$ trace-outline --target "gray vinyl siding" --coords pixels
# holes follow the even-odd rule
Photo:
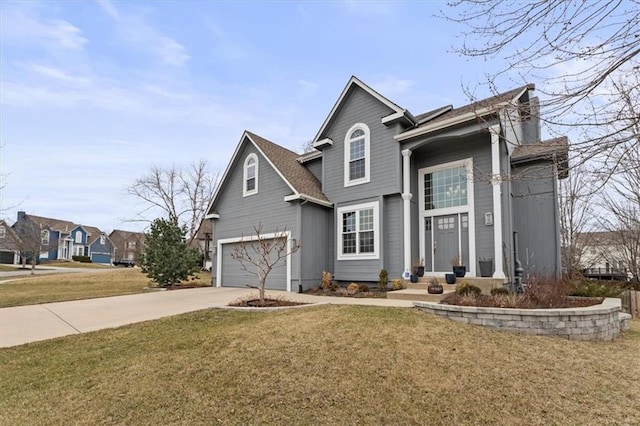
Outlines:
[[[229,243],[222,246],[222,268],[224,280],[222,284],[226,287],[247,287],[247,285],[258,285],[258,278],[254,275],[241,269],[237,261],[232,258],[232,254],[235,248],[238,244]],[[286,290],[286,265],[284,261],[280,261],[268,275],[265,285],[266,288],[272,290]],[[258,270],[253,265],[247,264],[247,268],[251,271]],[[257,242],[248,242],[245,244],[252,245],[257,245]],[[249,254],[252,250],[248,245]]]
[[[328,248],[332,240],[330,236],[333,228],[330,223],[333,217],[333,213],[331,209],[326,208],[310,203],[306,203],[300,206],[302,215],[301,220],[299,261],[301,264],[301,274],[293,291],[298,291],[297,284],[301,284],[305,291],[314,286],[319,284],[321,280],[323,271],[332,271],[332,262],[330,261]]]
[[[401,192],[401,158],[399,145],[393,138],[397,130],[397,126],[385,127],[381,122],[381,118],[394,112],[360,88],[356,87],[343,99],[341,108],[335,113],[332,121],[320,137],[327,137],[333,140],[333,146],[323,149],[324,160],[323,190],[330,200],[336,204],[349,202],[353,200]],[[347,131],[356,123],[365,123],[370,129],[370,182],[348,187],[344,187],[344,142]]]
[[[493,199],[492,186],[490,181],[492,168],[491,155],[490,135],[486,133],[472,137],[447,139],[443,141],[434,142],[415,150],[411,157],[413,162],[412,173],[412,180],[417,180],[418,170],[440,164],[469,158],[473,158],[474,186],[474,203],[475,233],[476,257],[494,257],[494,227],[485,225],[484,212],[493,212]],[[412,247],[417,247],[418,235],[418,219],[412,223]],[[419,200],[418,188],[417,184],[412,188],[413,194],[412,205]],[[413,249],[412,256],[418,257],[419,249]],[[473,262],[477,270],[477,259],[469,259],[467,263]],[[420,205],[415,210],[417,216]]]
[[[514,227],[519,235],[519,257],[525,272],[525,278],[531,274],[550,275],[555,275],[560,272],[559,229],[557,210],[557,198],[554,166],[548,162],[540,162],[514,168],[514,180],[512,185],[514,209]]]
[[[318,158],[305,162],[304,165],[318,180],[318,181],[322,182],[322,172],[323,166],[322,161],[322,157],[318,157]]]
[[[232,166],[214,206],[213,211],[219,214],[220,218],[215,221],[214,259],[217,251],[217,241],[221,239],[236,238],[254,235],[254,226],[262,225],[262,233],[266,234],[286,230],[291,231],[291,238],[298,239],[296,221],[297,204],[285,202],[283,197],[293,194],[291,190],[277,173],[259,153],[251,143],[247,143],[238,155],[236,161]],[[258,157],[258,193],[247,197],[243,197],[243,163],[249,153],[255,153]],[[296,252],[292,256],[292,284],[298,277],[298,271],[296,257]],[[226,273],[223,263],[223,278]],[[216,274],[215,263],[212,272]]]
[[[384,221],[383,248],[384,258],[383,267],[388,270],[389,279],[400,278],[404,270],[403,263],[403,206],[403,201],[400,195],[393,195],[384,198],[383,210]]]

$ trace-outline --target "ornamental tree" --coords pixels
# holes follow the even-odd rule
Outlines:
[[[173,286],[191,278],[200,270],[200,254],[196,249],[189,247],[186,241],[187,228],[179,226],[176,220],[158,218],[153,221],[149,232],[145,234],[145,249],[141,257],[141,268],[144,273],[161,287]]]

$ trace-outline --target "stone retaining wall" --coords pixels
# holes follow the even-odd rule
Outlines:
[[[620,318],[621,304],[620,299],[606,298],[601,304],[582,308],[544,309],[523,309],[476,307],[449,305],[430,302],[414,302],[414,307],[424,311],[460,322],[479,325],[524,334],[552,336],[567,338],[571,340],[610,340],[619,335],[621,327],[625,318]]]

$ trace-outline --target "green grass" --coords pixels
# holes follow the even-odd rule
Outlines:
[[[100,269],[104,269],[113,268],[113,266],[104,264],[85,263],[83,262],[67,261],[69,262],[47,262],[37,266],[37,268],[57,267],[72,268],[81,268]]]
[[[137,268],[124,268],[103,272],[96,272],[61,274],[42,276],[33,276],[18,279],[0,285],[0,307],[6,307],[103,297],[129,294],[142,293],[145,287],[153,286],[145,275]],[[210,284],[211,278],[210,273],[199,273],[199,279],[190,282],[205,285]]]
[[[640,361],[640,322],[633,321],[633,331],[611,342],[577,342],[553,338],[524,336],[456,323],[408,309],[355,306],[324,306],[273,312],[207,310],[134,325],[0,350],[0,423],[9,425],[56,424],[328,424],[470,424],[543,425],[636,424],[640,423]]]
[[[6,272],[19,270],[18,268],[2,264],[0,264],[0,272]]]

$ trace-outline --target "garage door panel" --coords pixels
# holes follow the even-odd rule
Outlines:
[[[258,277],[242,269],[242,265],[231,256],[235,247],[238,247],[237,243],[222,244],[222,258],[221,285],[227,287],[246,287],[247,284],[254,285],[258,285]],[[282,259],[278,263],[272,270],[267,278],[266,288],[274,290],[286,290],[287,278],[287,270],[286,259]],[[250,271],[257,271],[257,267],[247,262],[245,264]],[[250,255],[255,253],[251,248],[247,247]],[[244,244],[253,244],[257,247],[257,242],[248,242]]]

